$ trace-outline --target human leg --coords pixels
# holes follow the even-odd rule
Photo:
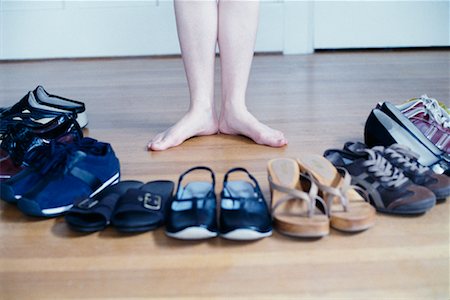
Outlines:
[[[164,150],[179,145],[187,139],[194,136],[216,134],[218,131],[218,122],[213,103],[215,49],[217,40],[217,4],[215,0],[192,1],[180,0],[174,1],[178,35],[190,93],[190,106],[188,112],[175,124],[163,132],[159,133],[149,142],[147,146],[149,150]]]
[[[239,134],[244,135],[252,139],[257,143],[277,147],[287,144],[287,141],[282,132],[271,128],[257,120],[248,110],[245,103],[245,97],[254,51],[254,47],[258,23],[259,1],[237,1],[219,0],[218,21],[218,39],[220,51],[222,82],[222,99],[221,112],[219,120],[219,131],[226,134]]]

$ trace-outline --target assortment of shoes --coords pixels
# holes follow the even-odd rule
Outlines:
[[[1,144],[0,174],[2,180],[0,184],[0,195],[3,200],[10,203],[16,203],[18,208],[25,214],[33,216],[53,217],[63,214],[72,207],[77,199],[95,195],[107,187],[119,181],[120,173],[119,161],[109,143],[103,143],[91,138],[84,138],[81,128],[87,124],[85,105],[81,102],[49,94],[39,85],[34,91],[30,92],[17,103],[11,107],[0,109],[1,125],[0,124]]]
[[[403,145],[411,149],[418,154],[418,161],[421,165],[429,167],[435,172],[440,174],[444,173],[450,176],[450,154],[445,147],[450,139],[450,118],[445,108],[441,107],[435,99],[429,106],[424,105],[424,98],[419,98],[422,100],[414,100],[410,106],[403,105],[399,108],[387,101],[378,104],[376,108],[372,110],[366,122],[364,132],[365,143],[370,147],[377,146],[389,146],[393,144],[398,144]],[[420,110],[416,109],[417,114],[410,114],[414,110],[412,105],[419,106]],[[413,123],[408,117],[409,116],[415,122]],[[404,115],[400,109],[401,109],[406,113]]]
[[[110,144],[83,136],[82,128],[88,123],[84,103],[47,93],[41,85],[12,106],[0,109],[0,198],[6,202],[15,203],[22,212],[30,216],[51,217],[63,215],[70,228],[83,232],[95,232],[112,225],[122,232],[142,232],[152,230],[164,225],[167,237],[186,240],[212,238],[218,236],[233,240],[255,240],[270,236],[273,228],[285,235],[296,237],[319,238],[330,234],[330,228],[350,233],[364,231],[375,225],[376,212],[405,215],[425,213],[450,196],[450,119],[447,108],[441,103],[425,95],[398,106],[387,101],[380,103],[371,111],[364,129],[365,142],[348,142],[340,149],[329,149],[322,155],[302,155],[296,159],[278,158],[269,161],[267,167],[271,196],[270,201],[266,201],[257,180],[244,168],[233,168],[224,175],[222,191],[218,200],[215,192],[216,176],[210,168],[203,166],[194,167],[180,175],[176,189],[173,181],[159,180],[145,183],[131,180],[120,181],[120,164]],[[211,179],[184,183],[191,172],[207,172]],[[229,180],[237,173],[243,173],[249,178],[245,180]]]

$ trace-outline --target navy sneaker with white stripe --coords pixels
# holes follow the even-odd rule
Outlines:
[[[38,216],[51,217],[63,214],[71,208],[76,200],[88,197],[92,197],[107,187],[119,181],[120,173],[120,167],[119,162],[110,144],[99,142],[94,139],[88,138],[84,138],[77,142],[69,144],[51,143],[51,155],[45,154],[46,151],[36,152],[36,156],[43,155],[47,157],[41,167],[35,169],[40,178],[26,193],[16,198],[19,209],[27,215]]]

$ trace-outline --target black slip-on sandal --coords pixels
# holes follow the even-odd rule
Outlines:
[[[110,223],[110,220],[118,199],[129,189],[138,188],[144,184],[139,181],[122,181],[107,188],[98,194],[91,198],[82,199],[76,202],[72,208],[68,212],[65,217],[65,219],[71,229],[82,232],[94,232],[102,230]]]
[[[152,230],[164,224],[167,204],[172,196],[174,185],[172,181],[161,180],[147,183],[138,188],[130,188],[125,194],[121,196],[117,203],[114,213],[111,219],[111,223],[121,232],[142,232]]]
[[[257,181],[245,168],[233,168],[224,175],[223,188],[221,195],[220,226],[220,231],[223,238],[234,240],[254,240],[270,236],[272,233],[272,219],[265,199]],[[247,174],[251,182],[243,180],[237,180],[229,181],[228,178],[231,173],[242,172]]]
[[[178,183],[177,191],[168,209],[168,216],[166,224],[166,235],[173,238],[187,240],[195,240],[206,239],[216,237],[218,233],[218,229],[216,217],[216,212],[215,177],[214,173],[209,167],[199,166],[190,169],[180,175]],[[185,176],[190,173],[198,170],[203,170],[209,172],[211,176],[211,181],[192,181],[183,186],[182,181]]]

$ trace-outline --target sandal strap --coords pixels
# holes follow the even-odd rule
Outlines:
[[[263,195],[260,187],[256,178],[252,175],[244,168],[240,167],[236,167],[229,170],[224,176],[223,185],[223,189],[221,193],[221,197],[224,198],[238,200],[244,199],[244,198],[228,196],[225,196],[224,191],[225,190],[227,185],[225,184],[228,182],[228,178],[231,173],[240,172],[246,173],[250,179],[251,179],[254,184],[254,190],[257,195],[259,195],[254,199],[263,198]]]
[[[363,193],[363,197],[365,201],[369,201],[368,200],[367,192],[360,187],[355,185],[351,185],[351,176],[345,168],[338,167],[336,168],[342,176],[342,179],[340,183],[339,187],[333,187],[322,184],[318,180],[314,178],[314,182],[318,185],[319,189],[327,194],[326,198],[324,200],[327,205],[329,214],[331,211],[331,206],[335,197],[339,199],[344,209],[344,211],[348,211],[349,201],[347,194],[348,191],[352,189],[360,191]]]
[[[269,174],[268,180],[272,189],[287,194],[280,198],[275,205],[272,206],[272,214],[283,204],[287,202],[292,200],[303,201],[307,203],[308,209],[307,213],[309,217],[313,217],[314,213],[316,201],[320,198],[317,194],[318,190],[317,186],[312,180],[310,189],[308,193],[294,188],[291,188],[275,183]],[[310,179],[308,175],[301,174],[300,176]],[[318,200],[323,203],[322,199]],[[323,207],[326,209],[326,206]]]
[[[207,171],[211,174],[212,182],[212,187],[211,189],[213,193],[215,189],[215,175],[212,169],[208,167],[204,166],[198,166],[191,168],[186,171],[180,175],[176,191],[176,194],[177,196],[183,179],[187,174],[197,170],[203,170]]]

